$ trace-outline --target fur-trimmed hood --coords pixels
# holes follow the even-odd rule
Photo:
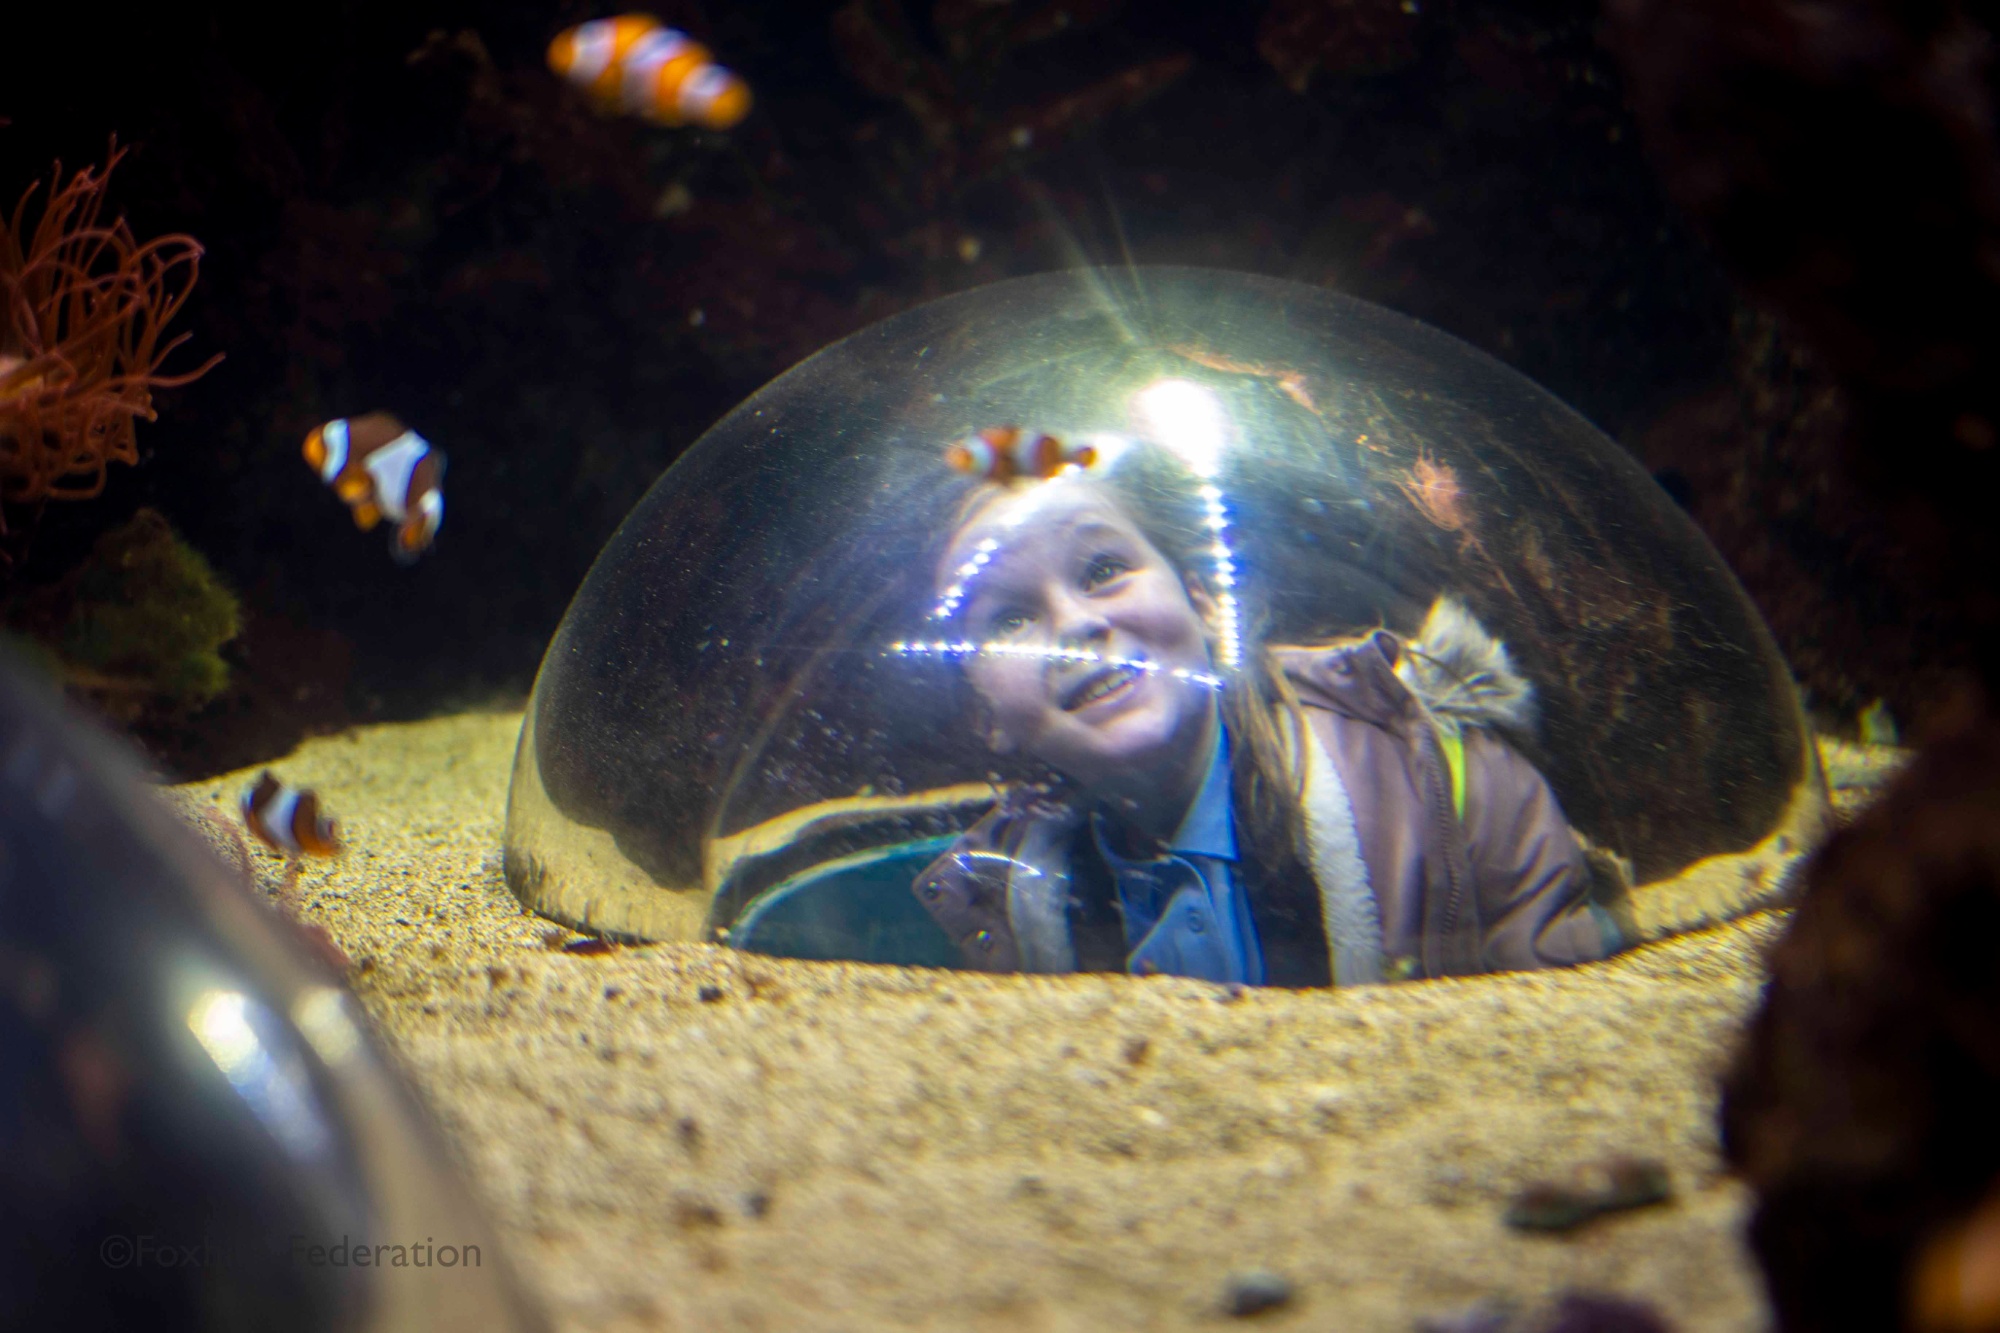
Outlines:
[[[1450,597],[1439,597],[1433,604],[1416,636],[1403,642],[1394,671],[1440,727],[1454,731],[1465,726],[1483,726],[1529,734],[1536,724],[1533,688],[1514,668],[1508,649],[1474,618],[1462,603]]]
[[[1342,644],[1273,648],[1274,657],[1306,702],[1393,729],[1420,716],[1448,737],[1472,726],[1525,735],[1532,732],[1535,719],[1532,686],[1514,669],[1507,648],[1484,629],[1463,605],[1450,597],[1441,597],[1433,604],[1417,634],[1407,639],[1384,629]]]

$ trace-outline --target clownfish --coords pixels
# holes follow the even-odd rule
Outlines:
[[[732,72],[713,63],[710,51],[680,31],[663,26],[650,15],[636,13],[587,22],[560,33],[548,46],[547,61],[553,72],[586,91],[602,110],[628,112],[671,127],[691,123],[718,130],[731,128],[747,115],[752,101],[748,85]]]
[[[400,563],[409,564],[432,544],[443,517],[442,480],[446,464],[443,454],[392,415],[377,412],[355,418],[330,421],[308,434],[303,447],[304,459],[350,508],[357,526],[366,532],[386,517],[396,525],[389,551]]]
[[[946,447],[945,460],[952,468],[1004,484],[1022,480],[1046,480],[1068,467],[1089,468],[1096,462],[1097,450],[1089,444],[1071,445],[1052,435],[1011,426],[985,428]]]
[[[241,810],[247,828],[260,841],[286,856],[332,856],[341,850],[335,822],[321,813],[316,792],[297,789],[280,782],[268,768],[241,798]]]

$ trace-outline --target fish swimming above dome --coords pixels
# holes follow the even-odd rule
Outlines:
[[[340,418],[326,423],[309,433],[301,450],[306,461],[349,507],[359,528],[370,531],[385,518],[397,525],[391,537],[390,553],[399,563],[410,564],[432,545],[443,518],[442,480],[445,468],[445,455],[391,414],[376,412],[352,419]]]
[[[947,446],[943,455],[949,467],[1001,484],[1051,478],[1067,468],[1089,468],[1097,461],[1097,448],[1088,444],[1071,444],[1055,436],[1010,425],[982,429]]]
[[[584,90],[604,112],[632,114],[669,127],[692,124],[719,131],[734,126],[748,114],[752,100],[748,85],[738,76],[713,62],[710,51],[682,32],[664,26],[650,15],[636,13],[587,22],[560,33],[548,46],[547,63],[555,73]]]

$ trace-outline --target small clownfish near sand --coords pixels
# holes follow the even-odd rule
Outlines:
[[[268,768],[243,795],[240,808],[247,828],[260,842],[289,857],[335,855],[341,850],[335,821],[321,813],[317,793],[282,784]]]
[[[713,63],[710,51],[680,31],[665,27],[650,15],[635,13],[585,23],[562,32],[550,44],[546,57],[553,72],[586,91],[603,111],[633,114],[670,127],[691,123],[715,130],[728,129],[744,119],[751,107],[751,92],[741,77]]]
[[[441,485],[446,463],[443,454],[392,415],[378,412],[355,418],[330,421],[308,434],[303,447],[304,459],[350,508],[357,526],[366,532],[386,517],[396,526],[389,545],[398,563],[409,564],[430,547],[441,524],[444,510]]]
[[[1068,467],[1089,468],[1097,461],[1097,450],[1089,444],[1071,445],[1054,436],[1013,426],[988,427],[949,445],[945,451],[945,460],[952,468],[1002,484],[1031,480],[1048,480]]]

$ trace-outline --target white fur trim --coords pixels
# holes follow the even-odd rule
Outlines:
[[[1534,728],[1533,687],[1515,671],[1506,647],[1486,631],[1462,604],[1447,596],[1436,599],[1416,636],[1407,642],[1395,669],[1398,676],[1441,728],[1453,733],[1465,726],[1503,727],[1525,732]]]
[[[1320,889],[1324,931],[1329,945],[1333,982],[1341,986],[1383,981],[1382,929],[1376,900],[1361,853],[1359,835],[1346,785],[1308,719],[1298,719],[1307,741],[1303,813],[1312,872]]]
[[[1068,858],[1062,847],[1070,829],[1054,830],[1044,821],[1036,821],[1012,860],[1007,899],[1009,919],[1018,948],[1021,972],[1064,973],[1077,971],[1076,956],[1067,913],[1071,881]]]

